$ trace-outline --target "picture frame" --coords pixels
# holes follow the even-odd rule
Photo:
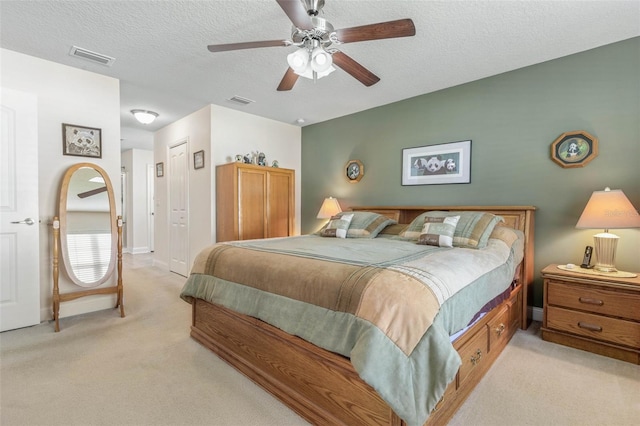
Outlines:
[[[194,169],[197,169],[204,168],[205,165],[204,150],[199,150],[201,151],[198,151],[193,154],[194,158]]]
[[[162,162],[158,162],[160,163],[156,163],[156,177],[163,177],[164,175],[164,163]]]
[[[462,184],[471,182],[471,140],[460,141],[402,149],[402,185]]]
[[[101,129],[97,128],[66,123],[62,123],[62,133],[63,155],[84,157],[97,158],[102,158],[102,144]]]
[[[564,168],[574,168],[583,167],[598,156],[598,139],[585,131],[571,131],[561,134],[551,145],[551,160]]]

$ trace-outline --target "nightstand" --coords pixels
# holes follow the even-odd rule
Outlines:
[[[544,287],[542,339],[549,341],[634,363],[640,365],[640,277],[626,278],[586,274],[560,269],[555,263],[543,269]]]

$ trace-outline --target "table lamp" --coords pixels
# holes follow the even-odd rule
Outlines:
[[[332,197],[327,197],[329,198],[325,198],[317,215],[317,219],[329,219],[338,213],[342,212],[341,208],[338,202],[338,200]]]
[[[602,272],[616,272],[615,263],[616,249],[619,238],[616,234],[609,233],[609,229],[634,228],[640,227],[640,215],[625,195],[622,190],[611,190],[607,187],[604,191],[594,191],[577,223],[576,228],[602,228],[605,232],[594,235],[594,248],[596,259],[595,269]]]

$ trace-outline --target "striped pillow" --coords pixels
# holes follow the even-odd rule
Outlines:
[[[348,214],[353,216],[349,227],[347,231],[347,238],[374,238],[384,229],[388,226],[397,224],[397,221],[380,214],[371,212],[358,211],[356,212],[342,212],[337,214],[336,216],[341,216]],[[315,233],[317,235],[321,235],[328,225],[324,225],[320,230]]]
[[[347,232],[347,238],[374,238],[387,226],[398,223],[396,221],[378,213],[368,212],[352,212],[353,218]]]
[[[486,247],[490,235],[497,224],[503,220],[503,218],[487,212],[456,211],[430,211],[422,214],[414,219],[404,232],[400,233],[400,237],[410,240],[418,240],[422,232],[422,228],[426,217],[439,217],[460,216],[453,238],[453,246],[458,247],[479,249]]]

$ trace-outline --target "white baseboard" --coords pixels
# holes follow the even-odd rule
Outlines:
[[[136,247],[131,250],[130,253],[135,255],[136,254],[140,254],[149,253],[150,251],[148,247]]]
[[[531,317],[533,321],[542,322],[543,320],[543,308],[537,307],[531,307],[530,310],[530,317]]]

